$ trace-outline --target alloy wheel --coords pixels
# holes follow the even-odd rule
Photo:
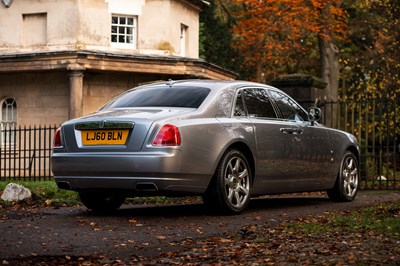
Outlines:
[[[236,208],[240,208],[244,206],[247,202],[249,196],[250,178],[246,163],[239,157],[232,157],[227,164],[225,170],[225,190],[227,199],[232,206]]]

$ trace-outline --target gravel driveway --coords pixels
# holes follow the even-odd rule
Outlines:
[[[118,262],[134,261],[139,262],[160,254],[185,250],[184,242],[188,245],[202,239],[236,234],[245,228],[251,226],[273,227],[282,222],[314,215],[320,215],[327,212],[346,211],[377,204],[381,202],[400,200],[400,193],[393,191],[361,191],[354,202],[348,203],[336,203],[329,201],[325,194],[315,193],[264,197],[252,200],[248,209],[240,215],[232,216],[221,216],[209,213],[198,200],[172,205],[125,205],[119,210],[112,214],[100,215],[87,210],[83,207],[71,207],[55,209],[51,208],[7,209],[0,210],[0,263],[28,265],[39,261],[48,264],[67,263],[72,260],[85,262],[92,257],[100,264],[112,264]]]

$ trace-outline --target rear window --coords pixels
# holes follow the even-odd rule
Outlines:
[[[196,108],[200,106],[209,93],[211,89],[199,87],[181,87],[177,86],[173,87],[165,86],[161,86],[157,87],[133,90],[123,94],[112,101],[103,108],[113,108],[136,107],[173,107]]]

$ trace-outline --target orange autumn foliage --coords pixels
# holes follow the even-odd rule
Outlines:
[[[236,37],[235,47],[240,51],[244,58],[244,68],[253,70],[252,79],[259,81],[267,80],[286,71],[285,66],[298,55],[307,53],[311,46],[315,49],[318,44],[318,38],[328,40],[343,39],[346,28],[346,13],[340,8],[341,0],[336,0],[232,0],[237,6],[235,14],[237,22],[233,30]],[[310,39],[313,44],[309,45]]]

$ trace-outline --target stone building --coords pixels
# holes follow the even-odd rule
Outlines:
[[[224,79],[233,79],[236,74],[215,65],[199,59],[199,13],[209,4],[202,0],[8,0],[3,0],[0,4],[0,105],[2,109],[0,116],[1,125],[12,125],[16,126],[60,124],[69,119],[95,111],[111,98],[140,83],[156,80],[191,78]]]

